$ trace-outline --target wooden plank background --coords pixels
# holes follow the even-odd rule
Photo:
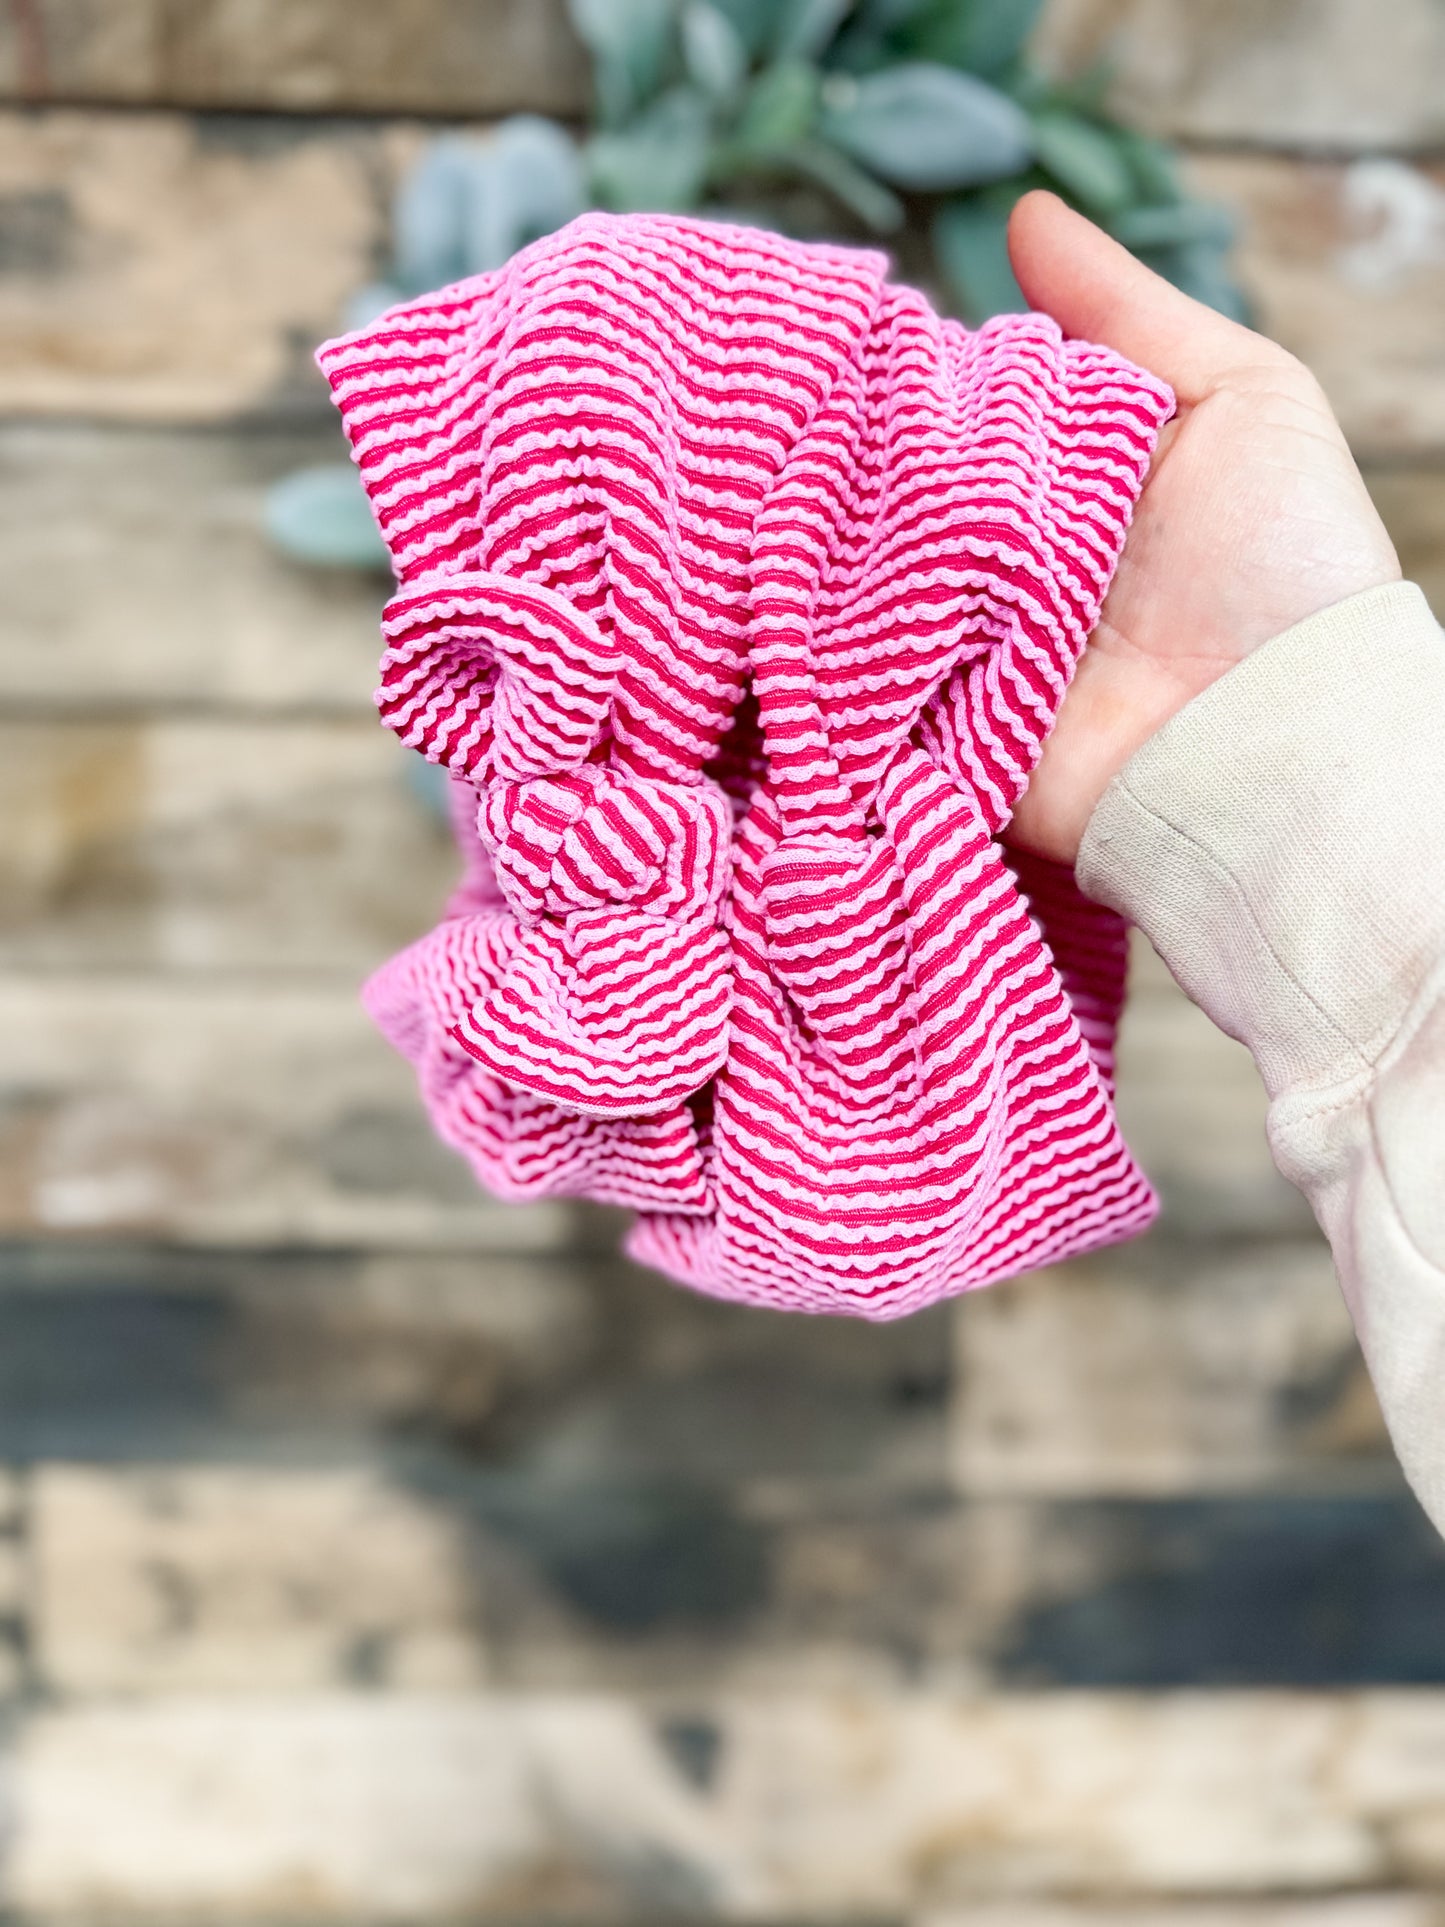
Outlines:
[[[1142,953],[1123,1049],[1123,1116],[1167,1207],[1144,1241],[883,1329],[742,1312],[677,1293],[619,1261],[614,1213],[491,1203],[424,1129],[405,1070],[370,1033],[355,999],[364,972],[430,921],[452,870],[447,845],[370,712],[379,586],[276,558],[258,526],[268,481],[338,447],[309,351],[380,257],[390,190],[431,122],[582,107],[584,74],[556,0],[33,0],[0,16],[0,812],[0,1751],[9,1799],[0,1906],[31,1919],[820,1919],[980,1927],[1440,1927],[1445,1886],[1445,1552],[1402,1487],[1320,1242],[1297,1196],[1272,1172],[1255,1074]],[[1241,216],[1240,272],[1265,326],[1314,365],[1341,412],[1410,572],[1445,607],[1445,14],[1434,0],[1051,1],[1038,45],[1060,67],[1111,54],[1120,110],[1185,143],[1194,180]],[[1381,193],[1424,212],[1381,229]]]

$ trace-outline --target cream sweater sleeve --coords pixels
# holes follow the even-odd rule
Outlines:
[[[1189,996],[1252,1052],[1270,1094],[1270,1144],[1279,1169],[1306,1193],[1323,1228],[1405,1474],[1438,1528],[1445,1532],[1445,641],[1418,587],[1398,584],[1366,592],[1313,617],[1267,643],[1189,705],[1136,753],[1107,791],[1087,828],[1077,870],[1083,888],[1142,927]]]

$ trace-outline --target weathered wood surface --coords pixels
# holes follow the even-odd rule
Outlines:
[[[460,1161],[431,1141],[406,1067],[373,1032],[357,1001],[355,977],[249,972],[0,971],[0,1028],[8,1038],[0,1084],[0,1235],[117,1232],[218,1242],[395,1243],[533,1242],[563,1208],[520,1209],[484,1201]],[[1221,1035],[1175,991],[1141,992],[1129,1009],[1121,1058],[1120,1109],[1131,1142],[1161,1191],[1169,1230],[1199,1236],[1300,1235],[1310,1225],[1306,1206],[1273,1168],[1264,1137],[1264,1094],[1246,1053]]]
[[[1270,1158],[1265,1130],[1267,1098],[1253,1063],[1244,1047],[1227,1038],[1168,981],[1138,981],[1128,1003],[1120,1031],[1118,1109],[1126,1137],[1160,1194],[1167,1228],[1195,1236],[1304,1234],[1313,1222],[1301,1195],[1277,1173]]]
[[[346,113],[473,114],[576,107],[583,79],[555,0],[411,0],[399,8],[314,0],[33,0],[0,16],[0,97],[56,104],[0,114],[0,546],[8,587],[0,681],[0,1238],[0,1392],[0,1763],[8,1814],[0,1909],[31,1920],[829,1919],[965,1927],[1445,1927],[1445,1554],[1401,1486],[1321,1242],[1266,1155],[1263,1094],[1245,1055],[1189,1010],[1146,955],[1124,1038],[1122,1113],[1167,1207],[1148,1239],[884,1329],[747,1312],[691,1297],[615,1262],[616,1213],[493,1205],[428,1134],[406,1070],[372,1034],[354,999],[363,971],[432,918],[452,863],[371,710],[382,582],[289,566],[259,527],[268,482],[342,449],[309,352],[384,256],[389,195],[424,129]],[[1198,143],[1197,183],[1242,212],[1241,270],[1264,324],[1317,368],[1361,451],[1409,572],[1445,607],[1445,271],[1434,238],[1445,173],[1353,166],[1350,154],[1438,147],[1441,14],[1431,0],[1332,0],[1186,9],[1173,0],[1051,0],[1041,44],[1076,64],[1118,29],[1117,104]],[[161,111],[190,106],[278,109],[267,118]]]
[[[37,0],[0,17],[0,99],[325,112],[419,113],[474,117],[523,109],[575,115],[586,104],[587,74],[560,0],[409,0],[406,6],[357,6],[341,0],[194,0],[178,9],[156,0]],[[1445,57],[1445,29],[1433,0],[1392,0],[1387,18],[1371,0],[1265,0],[1199,7],[1176,0],[1049,0],[1034,45],[1049,66],[1075,73],[1107,56],[1115,70],[1110,102],[1124,117],[1175,138],[1338,151],[1438,146],[1445,134],[1445,111],[1436,81]]]
[[[610,1213],[584,1233],[592,1256],[413,1255],[169,1250],[143,1244],[37,1246],[0,1255],[0,1457],[181,1461],[203,1449],[253,1455],[282,1440],[303,1459],[398,1433],[422,1448],[536,1468],[555,1478],[676,1476],[709,1485],[772,1482],[953,1490],[974,1497],[1178,1496],[1194,1491],[1392,1492],[1399,1483],[1325,1255],[1316,1242],[1192,1248],[1160,1236],[879,1328],[740,1310],[674,1288],[610,1258],[618,1227]]]
[[[118,1231],[211,1244],[358,1244],[538,1248],[570,1235],[565,1205],[503,1206],[480,1194],[463,1164],[433,1140],[414,1096],[410,1071],[373,1032],[350,985],[285,977],[94,976],[54,973],[0,976],[0,1032],[6,1040],[0,1097],[0,1236]]]
[[[114,1692],[405,1690],[487,1682],[540,1690],[793,1690],[984,1687],[1129,1688],[1444,1684],[1445,1547],[1398,1493],[1151,1500],[950,1499],[935,1487],[887,1492],[817,1480],[798,1487],[690,1482],[659,1468],[631,1480],[601,1470],[561,1479],[542,1460],[472,1469],[393,1454],[391,1462],[36,1467],[26,1483],[24,1646],[34,1687],[71,1696]]]
[[[432,921],[453,869],[446,838],[408,781],[408,759],[374,723],[370,706],[380,585],[348,574],[298,569],[273,556],[258,526],[265,480],[335,445],[327,437],[276,432],[189,435],[13,425],[4,432],[0,540],[14,588],[0,675],[10,717],[0,728],[0,791],[11,830],[0,867],[0,962],[11,974],[3,995],[28,1040],[9,1063],[3,1218],[13,1233],[36,1227],[160,1229],[168,1236],[390,1238],[469,1239],[475,1211],[463,1169],[429,1146],[407,1075],[372,1036],[354,1007],[354,988],[369,967]],[[1127,1127],[1164,1193],[1170,1233],[1298,1236],[1309,1223],[1301,1200],[1271,1169],[1263,1136],[1264,1097],[1246,1056],[1185,1006],[1156,967],[1142,977],[1124,1030],[1122,1104]],[[1411,571],[1438,594],[1444,586],[1440,473],[1394,467],[1370,476]],[[325,1176],[329,1153],[299,1146],[287,1066],[300,1054],[312,1107],[330,1108],[342,1145],[370,1142],[386,1202]],[[275,1066],[277,1075],[231,1076],[236,1054]],[[402,1208],[393,1194],[417,1182],[430,1200]]]
[[[0,701],[7,716],[110,718],[116,710],[149,715],[205,711],[371,718],[384,581],[350,571],[305,568],[278,557],[261,527],[266,486],[293,468],[345,458],[336,429],[186,432],[0,423],[0,559],[9,587],[0,661]],[[1412,578],[1420,581],[1445,613],[1445,469],[1411,466],[1372,466],[1368,476]]]
[[[613,1257],[617,1214],[598,1214],[569,1253],[204,1251],[131,1243],[50,1243],[0,1249],[0,1461],[183,1465],[202,1457],[273,1465],[375,1464],[386,1450],[467,1469],[522,1470],[553,1481],[673,1479],[712,1488],[810,1483],[878,1492],[943,1488],[948,1477],[949,1314],[945,1308],[883,1327],[743,1310],[682,1291]],[[1028,1370],[1025,1344],[1013,1369]]]
[[[1158,1230],[1139,1243],[1041,1272],[960,1302],[954,1315],[956,1379],[949,1405],[955,1476],[962,1489],[984,1493],[1178,1493],[1288,1483],[1327,1489],[1378,1476],[1390,1461],[1382,1423],[1322,1240],[1182,1244]]]
[[[1357,452],[1364,459],[1437,455],[1445,445],[1445,332],[1438,323],[1445,308],[1445,167],[1390,163],[1383,184],[1377,163],[1336,164],[1223,154],[1195,156],[1188,171],[1198,191],[1237,211],[1241,225],[1235,268],[1255,307],[1254,323],[1302,358],[1319,378]]]
[[[580,110],[588,86],[581,54],[560,0],[404,0],[404,4],[355,4],[353,0],[192,0],[177,8],[162,0],[37,0],[31,8],[0,14],[0,98],[202,108],[483,115],[527,109],[566,114]]]
[[[354,980],[434,923],[458,869],[449,831],[418,793],[409,767],[424,768],[368,715],[352,720],[250,719],[222,715],[198,719],[121,717],[105,723],[0,723],[0,812],[12,828],[0,853],[0,964],[17,967],[250,971],[317,970]]]
[[[1383,9],[1373,0],[1221,0],[1202,6],[1186,0],[1049,0],[1034,46],[1049,66],[1076,73],[1107,60],[1112,73],[1109,103],[1127,121],[1178,139],[1269,148],[1316,150],[1325,153],[1438,148],[1445,138],[1445,104],[1438,81],[1445,61],[1445,19],[1433,0],[1393,0]]]
[[[1143,1904],[1016,1903],[986,1904],[957,1913],[925,1914],[918,1927],[1441,1927],[1445,1920],[1445,1902],[1425,1894],[1387,1893],[1297,1900],[1239,1902],[1177,1901]]]
[[[16,415],[82,415],[132,421],[213,421],[246,416],[319,416],[327,408],[310,349],[341,323],[347,296],[371,278],[385,246],[390,189],[420,136],[415,126],[194,122],[176,114],[52,111],[33,114],[0,111],[0,221],[9,229],[0,276],[0,410]],[[1237,210],[1242,228],[1240,275],[1257,303],[1259,323],[1314,365],[1357,446],[1379,456],[1445,451],[1445,340],[1438,325],[1445,275],[1438,221],[1381,212],[1366,164],[1200,154],[1192,167],[1199,188]],[[1395,178],[1386,200],[1445,207],[1445,173],[1422,164]]]
[[[11,1739],[9,1776],[21,1818],[6,1858],[5,1900],[26,1913],[92,1915],[101,1897],[124,1895],[130,1915],[172,1912],[307,1917],[449,1918],[530,1911],[578,1916],[879,1919],[922,1909],[931,1916],[1019,1893],[1095,1896],[1121,1921],[1120,1893],[1314,1899],[1336,1888],[1434,1885],[1445,1871],[1445,1704],[1440,1694],[1104,1696],[766,1696],[653,1705],[615,1696],[478,1695],[241,1700],[200,1697],[54,1708],[30,1718]],[[1398,1900],[1374,1918],[1389,1927],[1431,1918]],[[1362,1927],[1346,1909],[1326,1927]]]
[[[324,422],[311,431],[159,432],[8,423],[0,426],[0,561],[9,587],[0,656],[0,700],[6,717],[209,711],[371,717],[385,581],[354,571],[305,568],[282,559],[263,533],[265,491],[272,482],[295,468],[346,459],[339,428]]]
[[[325,389],[310,360],[315,343],[341,325],[346,297],[372,277],[394,172],[416,141],[402,129],[330,128],[242,120],[217,124],[168,113],[111,114],[62,110],[0,113],[0,213],[5,235],[0,291],[0,410],[8,414],[94,416],[134,420],[202,421],[248,412],[322,412]]]
[[[1394,468],[1366,466],[1366,480],[1396,546],[1404,576],[1421,584],[1439,621],[1445,621],[1445,469],[1405,466]]]

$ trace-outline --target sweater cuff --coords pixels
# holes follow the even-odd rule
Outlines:
[[[1445,944],[1445,641],[1418,586],[1399,582],[1363,592],[1296,625],[1258,649],[1182,710],[1138,750],[1111,784],[1087,826],[1077,866],[1082,889],[1140,926],[1189,996],[1253,1053],[1272,1097],[1286,1089],[1325,1088],[1368,1069],[1391,1041]]]

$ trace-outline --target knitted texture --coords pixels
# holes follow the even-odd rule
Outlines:
[[[701,1290],[754,1303],[880,1318],[1133,1233],[1154,1209],[1112,1115],[1112,1044],[1125,981],[1123,924],[1081,896],[1070,873],[999,847],[1101,605],[1170,395],[1158,381],[1037,315],[1005,316],[972,333],[887,279],[882,256],[668,217],[588,215],[489,274],[401,307],[319,352],[397,573],[377,701],[387,726],[450,774],[466,871],[440,926],[376,974],[366,1000],[383,1031],[414,1062],[436,1128],[502,1196],[582,1195],[636,1208],[632,1254]]]

